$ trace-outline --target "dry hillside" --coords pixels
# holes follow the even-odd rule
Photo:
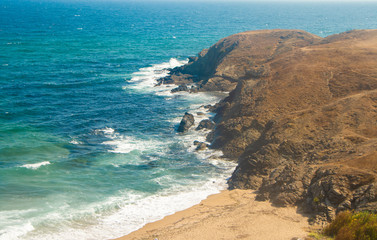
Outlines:
[[[377,210],[377,30],[360,30],[347,32],[322,38],[301,30],[266,30],[240,33],[223,39],[207,50],[203,50],[197,57],[193,57],[187,65],[171,70],[170,76],[160,80],[161,84],[166,83],[187,84],[193,87],[183,88],[190,91],[230,91],[229,96],[212,108],[216,115],[214,119],[216,127],[208,137],[212,147],[222,149],[226,156],[238,160],[238,166],[229,182],[230,188],[250,188],[259,190],[258,199],[269,200],[278,206],[296,205],[301,206],[303,210],[316,213],[319,220],[330,220],[337,211],[347,209],[360,209]]]

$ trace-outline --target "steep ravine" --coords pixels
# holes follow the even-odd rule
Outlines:
[[[178,90],[195,91],[230,91],[229,96],[214,106],[216,128],[208,137],[212,148],[221,149],[226,157],[238,159],[238,166],[229,181],[229,188],[248,188],[258,190],[258,200],[268,200],[279,206],[297,205],[304,211],[317,214],[316,220],[331,220],[337,211],[348,209],[367,210],[377,211],[377,30],[357,30],[322,38],[300,30],[265,30],[240,33],[223,39],[208,49],[191,58],[188,64],[171,70],[169,77],[158,80],[160,84],[171,83],[182,85]]]

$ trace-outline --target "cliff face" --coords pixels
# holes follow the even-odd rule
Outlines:
[[[237,158],[239,163],[229,182],[230,188],[249,188],[259,190],[258,199],[269,200],[280,206],[299,205],[305,210],[317,213],[319,218],[330,220],[337,211],[347,209],[360,209],[377,210],[377,30],[352,31],[323,38],[299,30],[268,30],[241,33],[223,39],[191,60],[187,65],[172,70],[170,77],[161,80],[162,82],[189,83],[198,84],[191,90],[208,91],[221,90],[230,92],[229,96],[214,107],[216,128],[209,138],[212,147],[222,149],[226,157]]]

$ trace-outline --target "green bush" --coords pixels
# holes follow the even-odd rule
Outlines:
[[[377,240],[377,214],[366,212],[360,212],[354,213],[349,211],[345,211],[338,214],[334,220],[323,230],[324,234],[328,236],[335,237],[335,240]]]

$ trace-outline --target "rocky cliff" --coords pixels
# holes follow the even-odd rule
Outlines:
[[[377,30],[360,30],[347,32],[322,38],[301,30],[267,30],[240,33],[223,39],[207,50],[203,50],[197,57],[193,57],[187,65],[173,69],[168,77],[160,79],[160,83],[175,83],[179,85],[191,85],[190,91],[230,91],[229,96],[214,106],[216,127],[208,137],[212,148],[222,149],[226,157],[238,159],[238,166],[229,181],[229,188],[249,188],[258,190],[258,199],[269,200],[278,206],[297,205],[306,211],[316,213],[319,220],[330,220],[337,211],[348,209],[377,210]]]

